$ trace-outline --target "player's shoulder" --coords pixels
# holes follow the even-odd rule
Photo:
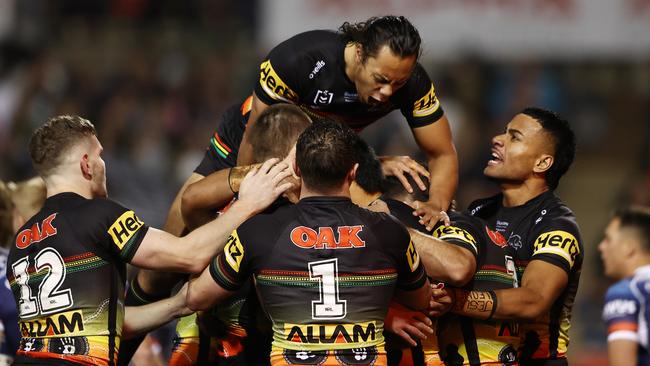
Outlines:
[[[613,284],[607,289],[605,297],[605,302],[617,299],[624,298],[635,298],[633,293],[631,283],[632,285],[632,277],[628,277],[621,280]]]
[[[557,196],[554,193],[550,192],[542,199],[541,206],[536,209],[540,212],[535,213],[534,221],[534,225],[538,226],[537,231],[544,231],[555,230],[567,232],[579,239],[580,233],[579,227],[575,216],[572,210]]]
[[[240,233],[251,233],[253,234],[265,232],[266,229],[278,229],[282,226],[288,224],[295,215],[295,205],[284,199],[280,199],[263,211],[247,219],[238,227],[237,231]]]
[[[496,212],[500,206],[502,201],[503,195],[500,193],[489,197],[478,199],[470,203],[470,204],[465,212],[466,214],[482,218],[488,217]]]

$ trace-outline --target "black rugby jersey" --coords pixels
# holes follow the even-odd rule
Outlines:
[[[290,103],[298,105],[314,120],[324,117],[347,124],[357,132],[394,110],[399,109],[411,128],[421,127],[432,124],[441,118],[444,113],[436,94],[432,82],[423,67],[417,63],[408,81],[385,104],[374,106],[359,102],[355,84],[345,75],[344,49],[346,45],[340,33],[327,30],[315,30],[299,34],[281,43],[271,50],[261,64],[254,92],[261,101],[268,105],[279,103]],[[203,161],[194,171],[205,176],[215,171],[235,166],[239,148],[252,105],[252,98],[248,97],[242,104],[230,107],[224,114],[216,131],[211,137]]]
[[[503,207],[501,194],[472,203],[469,208],[470,213],[485,220],[489,227],[490,244],[486,246],[493,249],[495,245],[502,246],[506,256],[514,262],[493,272],[488,268],[480,268],[475,277],[488,277],[497,275],[503,279],[504,285],[508,280],[507,275],[511,275],[513,287],[517,287],[528,263],[532,260],[542,260],[562,268],[568,275],[568,285],[551,308],[550,312],[531,323],[521,323],[517,332],[521,339],[519,354],[522,363],[530,358],[539,359],[565,358],[568,344],[571,312],[577,291],[583,258],[583,247],[578,225],[572,211],[550,190],[534,198],[523,205],[515,207]]]
[[[137,250],[148,228],[133,212],[108,199],[87,199],[75,193],[68,192],[55,195],[46,200],[42,209],[19,230],[10,251],[7,274],[19,313],[22,337],[17,360],[28,358],[37,358],[39,363],[57,365],[64,361],[79,364],[114,365],[117,357],[124,314],[124,289],[126,278],[126,262],[130,261]]]
[[[344,50],[346,45],[341,34],[333,31],[325,30],[314,30],[299,34],[277,45],[261,63],[259,79],[255,87],[255,95],[266,104],[285,102],[293,103],[301,106],[312,115],[323,116],[348,124],[351,128],[359,130],[394,110],[399,109],[412,128],[428,125],[438,120],[443,114],[432,83],[423,67],[418,63],[408,81],[385,104],[374,106],[359,102],[355,85],[347,78],[345,71]]]
[[[459,246],[468,250],[474,255],[478,264],[484,254],[482,247],[485,242],[482,230],[484,225],[480,219],[463,213],[453,211],[449,211],[450,223],[449,227],[439,223],[432,232],[427,231],[425,226],[419,223],[418,218],[412,214],[414,209],[402,202],[392,199],[384,199],[391,213],[408,226],[424,233],[429,234],[450,244]],[[389,350],[389,363],[409,362],[416,366],[434,366],[443,364],[440,349],[442,344],[435,333],[418,342],[418,346],[410,348],[411,358],[409,359],[401,354],[401,350]],[[439,328],[437,317],[432,319],[434,329]],[[393,342],[397,336],[389,337]],[[443,321],[443,326],[448,327]]]
[[[301,200],[298,204],[281,207],[272,214],[260,214],[248,220],[233,232],[223,252],[211,262],[210,271],[215,281],[222,287],[232,291],[245,283],[249,275],[253,273],[263,309],[273,322],[273,350],[287,357],[286,350],[305,351],[349,350],[364,347],[367,356],[376,357],[383,353],[383,321],[395,289],[416,290],[425,283],[426,277],[408,233],[403,225],[389,215],[376,213],[357,207],[346,197],[309,197]]]

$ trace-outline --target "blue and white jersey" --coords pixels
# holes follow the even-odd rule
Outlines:
[[[15,305],[15,302],[6,277],[6,267],[8,252],[6,249],[0,247],[0,366],[6,365],[10,364],[16,352],[20,338],[18,326],[18,312]]]
[[[619,340],[630,340],[638,343],[638,365],[650,365],[650,359],[648,333],[648,320],[650,320],[650,310],[647,305],[650,301],[650,264],[637,269],[632,277],[625,278],[611,286],[606,293],[603,314],[603,318],[608,328],[608,342]]]

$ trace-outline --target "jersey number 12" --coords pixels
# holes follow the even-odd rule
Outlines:
[[[71,289],[59,290],[66,277],[66,269],[65,264],[60,254],[54,248],[45,248],[38,253],[35,257],[35,274],[46,269],[48,270],[39,286],[38,295],[34,297],[30,286],[28,285],[29,277],[28,269],[29,265],[28,256],[24,257],[12,264],[12,268],[16,283],[20,286],[19,311],[21,317],[28,317],[40,314],[50,314],[69,307],[73,304]]]

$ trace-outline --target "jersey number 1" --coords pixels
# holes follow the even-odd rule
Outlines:
[[[40,314],[50,314],[69,307],[73,304],[71,289],[59,290],[66,277],[66,269],[65,264],[60,254],[54,248],[45,248],[38,253],[35,258],[35,274],[45,269],[48,270],[39,286],[38,297],[32,296],[32,290],[28,284],[29,278],[28,268],[29,266],[28,256],[24,257],[14,263],[12,268],[16,283],[20,286],[19,312],[21,317],[27,317],[39,314],[40,308]]]
[[[338,258],[325,260],[308,263],[310,279],[319,281],[319,300],[312,300],[312,319],[343,319],[346,315],[346,300],[339,300]]]

